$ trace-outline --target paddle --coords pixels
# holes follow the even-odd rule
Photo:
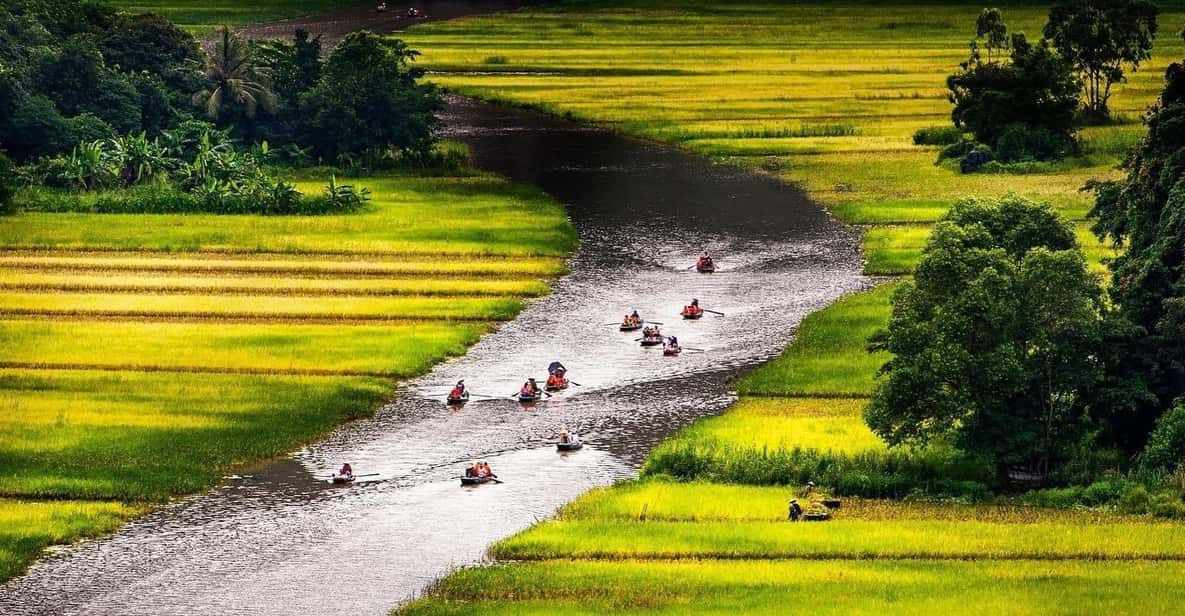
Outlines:
[[[704,349],[687,347],[682,347],[682,350],[692,351],[699,352],[706,352]]]
[[[570,380],[568,382],[573,385],[579,386],[583,386],[583,385],[574,381]]]
[[[647,320],[646,323],[648,323],[656,325],[664,325],[664,323],[660,322],[651,321]]]
[[[712,313],[720,316],[724,316],[726,315],[722,312],[706,309],[701,309],[705,312]]]

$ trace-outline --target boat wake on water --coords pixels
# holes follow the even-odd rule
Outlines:
[[[445,115],[450,137],[468,144],[479,167],[538,186],[566,205],[581,238],[581,249],[549,296],[533,301],[518,318],[485,337],[466,354],[399,388],[397,398],[371,418],[346,425],[323,440],[276,461],[245,470],[210,492],[169,504],[107,538],[61,549],[0,589],[0,614],[383,614],[453,567],[480,562],[488,544],[530,525],[590,488],[633,476],[652,446],[698,417],[721,412],[733,398],[728,383],[742,370],[780,353],[803,316],[864,285],[856,239],[795,189],[764,177],[708,162],[664,146],[520,110],[499,108],[464,99],[450,99]],[[545,377],[549,362],[561,361],[574,385],[530,405],[509,399],[527,377]],[[621,332],[615,324],[634,310],[685,345],[686,352],[664,358],[663,347],[640,348],[637,332]],[[476,460],[487,461],[503,483],[461,488],[457,478]],[[323,478],[347,460],[359,474],[379,473],[378,480],[336,486]],[[444,405],[445,387],[462,379],[475,395],[464,405]],[[680,310],[694,297],[724,315],[683,321]],[[571,429],[585,445],[578,451],[557,453],[556,437]],[[710,275],[687,270],[706,249],[719,269]]]

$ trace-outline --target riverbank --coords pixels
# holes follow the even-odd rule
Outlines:
[[[456,356],[523,309],[528,298],[545,295],[577,242],[564,208],[538,190],[473,171],[443,176],[396,175],[338,179],[369,188],[374,198],[360,213],[322,216],[149,215],[22,213],[0,219],[0,356],[0,386],[7,409],[0,419],[0,510],[6,523],[0,534],[0,580],[19,574],[45,546],[100,534],[176,496],[207,490],[232,468],[282,454],[328,433],[343,422],[369,416],[394,397],[396,381],[422,374],[443,359]],[[300,183],[305,192],[321,190],[317,183]]]
[[[934,473],[895,485],[884,446],[863,424],[861,412],[883,358],[867,354],[866,336],[887,322],[891,289],[883,287],[848,299],[809,317],[786,354],[736,384],[742,399],[721,417],[703,420],[657,448],[643,469],[643,481],[594,492],[560,511],[557,518],[492,547],[491,556],[515,563],[465,569],[440,582],[429,596],[400,610],[406,614],[593,612],[653,613],[780,612],[802,600],[821,613],[942,612],[974,606],[976,611],[1055,613],[1073,596],[1075,611],[1147,612],[1167,609],[1179,563],[1164,563],[1158,533],[1176,533],[1179,525],[1095,513],[1065,514],[1017,505],[921,507],[888,500],[846,502],[830,523],[787,526],[786,504],[807,479],[819,479],[824,491],[904,497],[918,480],[932,481],[931,492],[963,496],[981,493],[976,470],[933,451],[914,471]],[[1162,36],[1150,61],[1115,96],[1120,124],[1083,130],[1083,156],[1023,174],[966,174],[933,165],[938,149],[911,144],[914,130],[950,123],[943,79],[965,58],[979,7],[953,3],[841,5],[804,2],[717,7],[705,2],[568,2],[553,7],[416,28],[406,38],[423,48],[435,81],[456,92],[602,124],[766,173],[803,187],[840,219],[862,227],[868,274],[908,275],[933,225],[958,197],[1016,194],[1050,202],[1075,223],[1096,272],[1112,251],[1085,231],[1090,195],[1078,191],[1087,180],[1112,178],[1126,149],[1143,131],[1137,118],[1160,90],[1163,67],[1183,53],[1178,38]],[[1031,2],[1001,6],[1012,29],[1038,32],[1048,7]],[[1174,32],[1185,19],[1178,6],[1162,10],[1162,32]],[[1055,547],[1043,541],[1052,535],[1067,539]]]

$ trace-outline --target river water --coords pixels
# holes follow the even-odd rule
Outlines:
[[[761,176],[714,164],[665,146],[524,111],[453,98],[445,114],[450,137],[469,144],[479,167],[542,187],[568,207],[582,245],[550,296],[534,301],[519,318],[485,337],[466,355],[400,387],[398,398],[371,418],[345,426],[325,440],[242,474],[205,494],[179,500],[126,526],[112,537],[64,547],[0,589],[0,614],[381,614],[418,593],[450,568],[480,562],[488,545],[535,522],[590,488],[635,475],[649,448],[695,418],[720,412],[732,399],[728,383],[738,372],[780,352],[803,316],[864,285],[855,235],[828,217],[798,190]],[[475,392],[502,395],[515,391],[525,376],[544,376],[549,361],[563,361],[577,386],[530,407],[506,399],[475,401],[457,411],[441,403],[447,385],[463,377]],[[635,308],[698,351],[668,358],[608,325]],[[505,483],[463,489],[456,478],[464,462],[487,459]],[[380,480],[336,488],[314,478],[349,460],[358,473],[381,472]],[[575,428],[587,441],[582,451],[559,455],[549,443],[563,427]],[[682,323],[676,313],[692,297],[727,316]],[[707,276],[687,269],[705,248],[715,255],[721,271]]]

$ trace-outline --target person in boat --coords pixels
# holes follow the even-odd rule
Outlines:
[[[489,474],[487,468],[488,468],[484,462],[479,462],[475,468],[475,476],[479,478],[486,478]]]
[[[409,7],[407,11],[407,17],[411,18],[415,18],[419,17],[420,13],[418,9],[414,7]]]
[[[639,313],[635,309],[630,316],[631,325],[636,326],[641,323],[641,319]]]
[[[678,350],[680,347],[678,339],[674,336],[668,337],[664,346],[664,350]]]
[[[697,261],[696,265],[697,269],[710,269],[714,267],[714,263],[712,258],[709,253],[706,252],[701,255]]]
[[[449,396],[450,399],[462,399],[466,396],[467,392],[466,386],[464,384],[464,380],[459,380],[452,390],[450,391]]]
[[[564,387],[568,384],[568,380],[565,377],[566,369],[561,366],[550,373],[547,379],[546,384],[547,387],[556,388],[560,388]]]
[[[353,473],[351,465],[348,463],[344,463],[342,467],[339,470],[337,476],[346,479],[353,479]]]
[[[480,467],[480,463],[474,462],[472,466],[466,467],[465,472],[465,477],[477,477]]]
[[[540,390],[534,378],[529,378],[527,382],[523,384],[522,388],[520,390],[520,396],[531,397],[540,395]]]
[[[683,308],[683,316],[697,317],[703,314],[703,309],[699,306],[698,299],[693,298],[690,304]]]
[[[559,436],[559,442],[562,444],[569,444],[572,442],[570,433],[566,430],[562,430]]]
[[[788,520],[792,522],[798,522],[803,512],[803,509],[796,499],[791,499],[789,503]]]

